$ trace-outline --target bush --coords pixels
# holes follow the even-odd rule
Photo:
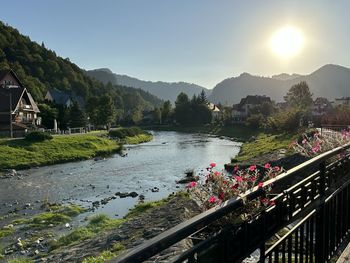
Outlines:
[[[42,141],[49,140],[53,139],[52,135],[48,133],[35,131],[27,134],[26,133],[25,139],[29,141]]]
[[[292,109],[288,109],[280,112],[268,118],[267,123],[266,125],[268,130],[275,131],[285,131],[289,132],[298,130],[300,126],[300,121],[302,117],[304,114],[301,109],[293,108]]]
[[[247,126],[253,128],[258,128],[263,127],[265,123],[265,119],[263,115],[261,114],[254,114],[247,118],[246,123]]]
[[[113,138],[124,139],[127,137],[131,137],[142,134],[146,134],[147,133],[138,127],[131,127],[129,128],[123,128],[113,129],[109,131],[109,136]]]

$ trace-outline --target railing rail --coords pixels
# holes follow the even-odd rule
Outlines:
[[[349,155],[327,165],[327,161],[350,148],[350,143],[324,153],[299,165],[264,183],[264,186],[279,185],[297,176],[304,176],[302,180],[295,184],[291,185],[274,197],[275,205],[269,208],[259,217],[250,222],[243,225],[233,231],[229,229],[224,229],[196,245],[175,258],[173,262],[202,262],[200,254],[212,244],[220,244],[220,258],[216,262],[239,262],[255,250],[260,250],[260,262],[270,261],[273,257],[275,262],[291,262],[291,258],[301,260],[293,262],[326,262],[331,254],[324,251],[326,234],[325,227],[325,210],[328,206],[326,200],[332,199],[332,193],[337,193],[341,190],[332,189],[349,170]],[[206,226],[245,205],[242,199],[253,200],[266,194],[263,189],[255,187],[236,199],[228,200],[221,205],[210,209],[182,223],[149,240],[111,262],[141,262],[146,260],[184,239]],[[268,248],[266,242],[276,233],[284,227],[294,223],[295,226],[283,240]],[[348,226],[342,225],[343,235],[347,234],[350,224]],[[236,251],[232,251],[232,244],[236,244]],[[297,237],[291,241],[291,236],[296,233]],[[224,249],[229,243],[231,250]]]

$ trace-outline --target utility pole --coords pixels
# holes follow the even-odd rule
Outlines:
[[[13,133],[12,118],[12,95],[11,90],[9,95],[10,101],[9,99],[10,103],[10,109],[9,107],[10,113],[10,137],[13,138]]]

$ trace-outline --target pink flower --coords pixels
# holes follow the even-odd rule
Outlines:
[[[256,165],[252,165],[249,167],[249,171],[255,171],[256,169]]]
[[[243,180],[241,176],[236,176],[234,177],[237,182],[242,182]]]
[[[281,170],[280,167],[276,166],[275,165],[273,169],[277,172]]]
[[[270,169],[271,165],[268,163],[267,163],[263,166],[265,167],[263,168]]]
[[[216,167],[216,163],[210,163],[210,167],[212,168]]]
[[[253,183],[256,179],[256,177],[255,176],[251,176],[250,179]]]
[[[210,202],[208,203],[214,203],[218,200],[217,199],[215,196],[211,196],[208,201]]]
[[[320,147],[316,146],[312,148],[312,152],[315,153],[317,153],[320,149]]]
[[[262,188],[264,184],[262,183],[264,182],[259,182],[258,184],[258,188]]]
[[[197,183],[198,182],[193,181],[189,183],[188,183],[186,187],[188,188],[192,188],[196,187]]]
[[[233,190],[237,189],[239,185],[238,184],[234,184],[236,185],[231,186],[232,191]]]
[[[216,171],[214,173],[215,176],[219,176],[220,174],[220,172]]]
[[[302,144],[306,144],[307,142],[306,138],[305,140],[304,138],[302,141]]]

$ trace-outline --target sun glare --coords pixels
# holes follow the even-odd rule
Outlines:
[[[299,53],[302,48],[304,43],[304,39],[302,33],[296,28],[289,26],[282,28],[275,32],[272,36],[270,40],[270,47],[274,54],[281,58],[285,58],[285,59],[294,57],[295,56]]]

